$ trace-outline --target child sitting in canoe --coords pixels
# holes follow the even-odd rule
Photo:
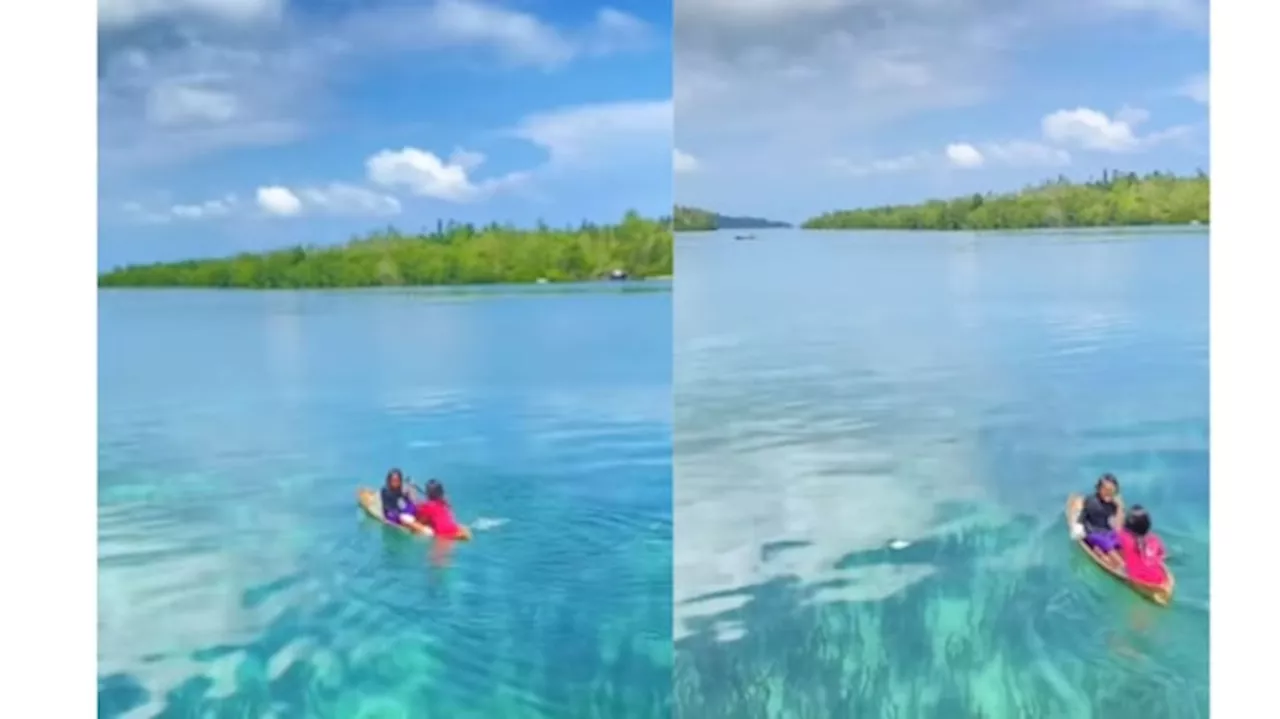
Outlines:
[[[1168,577],[1168,572],[1164,565],[1165,549],[1159,537],[1150,531],[1152,525],[1149,513],[1140,505],[1135,505],[1124,519],[1123,528],[1118,534],[1119,548],[1126,574],[1131,580],[1148,585],[1162,585]]]
[[[1118,531],[1122,525],[1124,516],[1122,503],[1119,497],[1119,484],[1114,475],[1108,473],[1101,476],[1095,484],[1095,492],[1086,498],[1073,531],[1077,539],[1082,539],[1100,558],[1118,569],[1124,564],[1120,553],[1121,539]]]
[[[387,472],[384,486],[380,492],[380,499],[384,518],[388,523],[405,527],[414,532],[423,533],[426,528],[415,518],[419,505],[414,503],[412,488],[405,484],[402,473],[399,469],[393,468]]]
[[[445,492],[443,484],[433,478],[426,485],[426,501],[417,506],[415,516],[418,522],[430,528],[433,532],[436,538],[444,539],[467,540],[471,539],[471,533],[468,528],[457,523],[453,515],[452,509],[445,498]]]

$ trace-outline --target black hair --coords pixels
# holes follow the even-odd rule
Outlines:
[[[1115,487],[1118,493],[1120,486],[1118,479],[1111,473],[1105,473],[1099,477],[1095,485],[1095,491],[1100,491],[1103,485],[1108,483]]]
[[[435,479],[430,479],[427,483],[425,488],[427,499],[434,501],[440,501],[444,499],[445,495],[445,491],[442,483]]]
[[[387,485],[390,485],[392,478],[396,477],[400,478],[402,485],[404,481],[403,475],[400,469],[396,468],[391,468],[386,475],[386,480]]]
[[[1134,505],[1126,514],[1123,527],[1134,536],[1140,554],[1145,554],[1146,550],[1145,536],[1150,532],[1152,525],[1151,519],[1149,514],[1142,505]]]
[[[1142,505],[1134,505],[1127,513],[1124,522],[1124,528],[1139,538],[1144,536],[1150,532],[1152,527],[1151,519],[1149,514]]]

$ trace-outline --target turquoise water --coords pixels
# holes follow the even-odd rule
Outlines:
[[[671,625],[671,301],[670,284],[570,288],[379,292],[101,292],[99,380],[99,706],[103,717],[516,717],[666,717],[670,715]],[[367,519],[354,505],[357,485],[377,485],[392,464],[419,480],[442,478],[461,521],[489,527],[446,555]]]
[[[678,716],[698,719],[770,717],[1024,718],[1203,717],[1209,715],[1208,238],[1203,232],[1155,231],[991,234],[761,232],[757,243],[732,242],[725,234],[678,238],[675,313],[675,699]],[[1062,509],[1068,492],[1085,491],[1104,470],[1118,474],[1127,502],[1148,505],[1180,583],[1171,609],[1152,606],[1095,568],[1066,538]]]

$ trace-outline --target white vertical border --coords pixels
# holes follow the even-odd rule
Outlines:
[[[5,99],[0,126],[0,244],[0,339],[0,470],[8,500],[0,513],[0,572],[4,576],[0,613],[0,717],[87,717],[96,716],[96,502],[96,172],[96,13],[91,3],[0,3],[0,85]]]
[[[1280,166],[1280,115],[1274,81],[1267,86],[1268,68],[1279,63],[1274,27],[1279,12],[1274,4],[1229,0],[1212,0],[1211,105],[1212,228],[1211,233],[1211,678],[1212,716],[1225,718],[1275,715],[1276,662],[1272,654],[1280,644],[1280,602],[1265,590],[1278,566],[1280,519],[1280,385],[1275,378],[1280,371],[1280,251],[1280,184],[1273,179]]]

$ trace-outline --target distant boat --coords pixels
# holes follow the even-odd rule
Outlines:
[[[615,269],[609,273],[608,278],[613,281],[618,281],[627,280],[629,276],[625,270],[618,268],[620,269]]]
[[[756,236],[752,234],[748,234],[746,235],[735,235],[734,240],[755,240]]]

